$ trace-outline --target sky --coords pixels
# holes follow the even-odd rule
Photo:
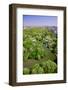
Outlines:
[[[57,26],[57,16],[44,16],[32,15],[25,15],[23,16],[24,20],[24,26]]]

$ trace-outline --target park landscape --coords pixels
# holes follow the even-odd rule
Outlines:
[[[53,16],[38,16],[32,15],[34,16],[30,15],[24,15],[23,18],[24,16],[24,21],[23,36],[23,73],[22,71],[23,75],[25,75],[44,74],[49,74],[53,73],[51,74],[57,73],[58,66],[57,63],[57,17]]]

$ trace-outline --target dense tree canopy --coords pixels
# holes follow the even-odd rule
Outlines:
[[[24,28],[23,35],[23,51],[24,65],[25,66],[24,69],[24,74],[28,74],[31,73],[29,74],[33,73],[31,74],[42,73],[51,73],[56,72],[57,64],[55,60],[57,59],[57,35],[53,32],[52,31],[47,29],[48,28],[26,28],[25,30]],[[30,66],[30,62],[32,62],[32,65],[34,65],[33,67],[29,68],[27,64],[24,63],[27,62],[28,62]],[[45,65],[41,64],[43,65],[39,64],[43,62]],[[36,63],[33,61],[37,61]]]

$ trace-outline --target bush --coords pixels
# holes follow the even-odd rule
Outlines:
[[[41,65],[44,69],[44,72],[47,73],[56,73],[57,66],[56,63],[50,60],[49,60],[42,62]]]
[[[41,67],[39,67],[37,73],[39,74],[43,74],[44,73],[44,69]]]
[[[56,66],[57,62],[57,37],[54,32],[51,31],[47,28],[40,28],[34,27],[32,28],[27,28],[24,30],[23,31],[23,60],[24,60],[23,62],[25,67],[24,68],[23,73],[26,74],[31,74],[31,73],[35,74],[48,73],[52,73],[57,72],[57,64]]]
[[[33,74],[37,74],[37,69],[35,68],[33,68],[31,73]]]
[[[37,69],[41,66],[38,64],[34,64],[32,68],[35,68]]]
[[[28,68],[24,68],[23,70],[23,74],[29,74],[30,73],[30,69]]]
[[[57,71],[57,67],[56,63],[50,60],[46,60],[48,61],[44,61],[33,65],[32,68],[28,69],[30,68],[24,68],[24,72],[23,70],[24,74],[37,74],[50,73],[56,73]]]
[[[44,73],[44,69],[39,65],[41,64],[35,64],[32,69],[32,74],[40,74]]]
[[[56,48],[55,50],[56,46],[56,36],[52,35],[54,33],[47,30],[49,29],[43,30],[40,28],[31,28],[33,29],[28,28],[24,30],[24,38],[23,36],[24,40],[23,38],[24,53],[24,60],[32,59],[39,60],[43,59],[45,57],[48,59],[55,60],[55,56]],[[55,53],[52,53],[53,52]]]

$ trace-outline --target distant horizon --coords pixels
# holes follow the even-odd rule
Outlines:
[[[24,27],[53,27],[51,26],[56,27],[57,27],[57,16],[41,16],[37,15],[39,16],[35,15],[25,15],[23,16],[24,22]]]
[[[23,26],[26,27],[58,27],[56,26]]]

